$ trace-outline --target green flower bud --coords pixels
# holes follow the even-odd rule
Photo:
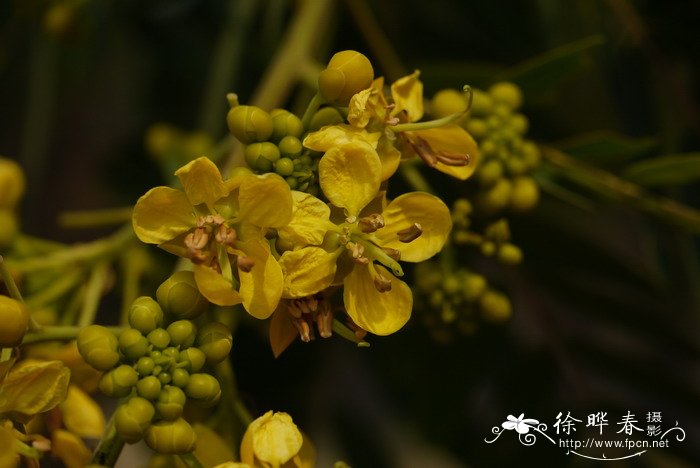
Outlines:
[[[295,115],[283,109],[277,109],[270,113],[272,114],[273,129],[270,141],[279,142],[286,136],[292,136],[298,138],[303,134],[303,126],[301,120]]]
[[[488,190],[477,194],[476,202],[477,206],[483,213],[492,215],[504,209],[511,201],[512,184],[509,180],[501,178]]]
[[[227,117],[227,122],[230,132],[240,141],[244,144],[248,144],[256,142],[260,142],[268,140],[272,134],[273,128],[273,124],[272,117],[266,112],[260,108],[255,106],[236,106],[229,110]]]
[[[503,175],[503,165],[498,159],[487,159],[477,170],[477,174],[476,174],[479,184],[485,187],[489,187],[495,184]]]
[[[269,142],[263,142],[261,143],[254,143],[246,146],[244,153],[246,162],[251,169],[263,172],[267,172],[272,171],[273,163],[280,159],[280,151],[277,146]]]
[[[331,231],[327,231],[322,242],[321,247],[327,252],[333,252],[337,250],[340,245],[340,234],[336,232]]]
[[[485,121],[485,120],[477,118],[470,118],[465,122],[464,127],[475,139],[479,140],[485,137],[489,129]]]
[[[479,147],[483,157],[493,156],[497,153],[498,147],[492,139],[488,138],[480,142]]]
[[[521,263],[523,256],[523,254],[520,248],[510,243],[506,243],[499,246],[497,254],[497,258],[501,263],[509,265],[515,265]]]
[[[157,290],[156,295],[158,302],[166,312],[179,318],[190,319],[197,317],[205,311],[208,303],[199,291],[195,282],[193,272],[189,271],[178,271],[169,277],[166,281],[161,284]]]
[[[477,274],[467,274],[463,281],[463,288],[462,293],[464,298],[469,302],[474,302],[483,294],[487,287],[486,279],[482,276]]]
[[[480,250],[483,255],[486,256],[491,256],[495,254],[497,248],[495,243],[491,241],[484,241],[480,246]]]
[[[479,306],[481,310],[483,318],[488,321],[498,323],[502,322],[510,318],[512,311],[511,304],[508,298],[504,295],[493,290],[487,290],[482,296],[479,301]]]
[[[116,410],[114,418],[115,428],[118,434],[128,443],[135,443],[139,441],[143,438],[145,430],[149,427],[155,414],[155,410],[152,404],[143,398],[137,397],[132,397],[128,402],[119,406]]]
[[[0,156],[0,208],[14,209],[24,193],[26,184],[26,179],[22,168],[14,161]]]
[[[190,378],[184,390],[187,396],[201,405],[206,406],[206,407],[215,405],[219,401],[221,394],[221,389],[218,380],[210,374],[202,373],[190,374]]]
[[[153,424],[148,427],[145,433],[145,440],[148,446],[155,451],[162,454],[184,454],[192,452],[196,445],[196,434],[190,425],[184,419],[180,418],[174,421],[164,421]]]
[[[137,391],[140,396],[146,399],[151,400],[155,400],[159,395],[162,387],[161,382],[157,376],[149,375],[139,380],[136,385]]]
[[[506,167],[510,175],[514,176],[518,176],[524,174],[527,170],[527,166],[525,160],[521,158],[517,157],[510,157],[506,162]]]
[[[309,125],[309,132],[320,130],[324,126],[340,124],[344,122],[344,119],[336,109],[332,107],[324,107],[317,111],[312,118]]]
[[[454,89],[444,89],[437,92],[432,98],[430,107],[431,115],[435,118],[440,118],[457,113],[460,113],[466,111],[467,103],[462,93]]]
[[[541,156],[539,149],[536,144],[531,141],[525,140],[522,144],[520,150],[523,158],[526,162],[529,168],[534,168],[538,166],[540,162]]]
[[[189,381],[190,374],[186,370],[181,368],[176,368],[172,373],[172,384],[178,387],[182,388],[186,386]]]
[[[188,364],[184,368],[190,372],[196,372],[200,370],[204,365],[206,360],[206,356],[203,351],[198,348],[193,348],[191,347],[181,351],[179,355],[178,362],[184,362]]]
[[[144,334],[146,334],[161,326],[163,321],[163,312],[159,304],[150,297],[142,296],[134,300],[130,308],[128,319],[130,326]]]
[[[539,200],[539,187],[534,179],[527,177],[520,177],[513,180],[513,187],[510,196],[510,209],[516,212],[525,212],[530,210],[536,206]]]
[[[19,229],[17,218],[15,213],[8,209],[0,208],[0,248],[4,248],[10,245],[14,239]]]
[[[290,189],[294,190],[298,188],[299,184],[296,178],[289,176],[291,177],[286,177],[285,180],[290,188]]]
[[[193,344],[197,334],[197,329],[193,322],[186,320],[180,320],[172,323],[168,326],[167,331],[170,336],[170,341],[173,345],[178,346],[189,347]],[[167,350],[164,350],[164,355]]]
[[[142,356],[144,357],[139,358],[136,364],[136,370],[140,376],[145,376],[150,375],[153,371],[155,367],[155,363],[152,358],[147,356]]]
[[[96,369],[104,371],[111,369],[119,362],[120,358],[118,351],[118,341],[115,335],[111,331],[104,327],[97,325],[91,325],[82,329],[77,336],[77,344],[79,352],[85,361],[90,365]]]
[[[460,287],[460,283],[458,278],[455,275],[445,276],[442,286],[444,291],[448,294],[454,294],[458,292]]]
[[[346,50],[334,54],[327,66],[319,75],[318,82],[319,92],[327,101],[344,106],[348,105],[353,95],[365,89],[369,88],[374,77],[374,70],[368,58],[361,53],[351,50]]]
[[[120,334],[118,342],[120,350],[125,357],[130,360],[136,360],[145,355],[148,351],[149,341],[136,329],[131,328],[125,330]]]
[[[242,166],[239,166],[232,168],[229,173],[229,178],[233,179],[244,175],[250,175],[254,174],[248,167]]]
[[[165,385],[169,384],[172,380],[172,374],[168,372],[160,372],[157,377],[162,384]]]
[[[161,349],[165,349],[169,345],[170,341],[170,336],[167,331],[161,328],[158,328],[148,333],[147,337],[149,342],[156,348]]]
[[[470,114],[474,116],[484,116],[491,112],[493,105],[493,100],[491,96],[483,91],[477,89],[473,89],[472,106],[470,110]]]
[[[186,396],[182,389],[171,385],[166,385],[162,390],[158,396],[158,399],[155,405],[159,415],[164,419],[169,420],[175,420],[182,414],[186,400]]]
[[[279,142],[278,147],[281,154],[283,156],[292,158],[300,155],[303,148],[301,141],[297,137],[293,136],[286,136]]]
[[[500,82],[492,85],[488,91],[494,102],[506,105],[511,110],[516,110],[521,106],[523,98],[522,93],[519,87],[513,83],[507,82]]]
[[[121,365],[116,368],[104,374],[100,380],[99,385],[100,390],[107,396],[115,398],[120,398],[129,395],[133,386],[138,382],[138,374],[133,368],[127,365]]]
[[[162,356],[163,356],[176,359],[179,355],[180,351],[177,347],[173,346],[172,346],[165,348],[162,352]],[[171,336],[171,343],[172,341],[172,334]],[[192,327],[194,327],[194,324],[192,324]],[[170,331],[168,329],[169,333],[170,335]],[[172,343],[175,344],[177,343]]]
[[[285,177],[291,175],[294,171],[294,164],[291,159],[286,157],[282,157],[282,158],[278,160],[275,164],[275,172],[281,176]]]
[[[0,327],[0,347],[4,347],[9,348],[17,346],[20,344],[28,328],[29,320],[29,313],[26,306],[22,303],[9,297],[0,295],[0,323],[2,323],[2,327]]]
[[[197,347],[206,355],[207,363],[214,364],[221,362],[228,356],[232,346],[232,337],[230,329],[222,323],[218,322],[210,322],[202,327],[197,336]]]
[[[511,128],[515,133],[519,135],[523,135],[527,132],[529,125],[528,119],[524,114],[516,113],[510,117],[509,122],[508,122]]]

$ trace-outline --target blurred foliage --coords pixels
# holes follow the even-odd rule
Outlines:
[[[508,414],[525,414],[551,424],[559,410],[577,415],[607,410],[613,420],[628,412],[663,411],[665,427],[677,421],[687,432],[686,440],[616,466],[691,466],[700,464],[699,350],[700,278],[696,239],[700,218],[697,211],[700,139],[698,2],[547,0],[508,3],[449,0],[389,0],[371,3],[369,10],[405,69],[421,68],[428,96],[444,87],[481,86],[509,78],[523,87],[531,137],[552,150],[537,178],[546,194],[537,210],[512,220],[511,228],[526,257],[517,270],[476,255],[457,259],[486,271],[491,282],[511,294],[515,314],[508,326],[484,325],[472,336],[437,345],[417,320],[393,337],[374,341],[370,349],[355,349],[340,339],[293,346],[275,361],[263,334],[246,322],[236,335],[233,356],[241,391],[256,414],[269,408],[289,411],[317,444],[321,467],[340,457],[355,466],[506,466],[515,462],[543,466],[590,466],[542,443],[526,449],[511,437],[490,445],[483,442]],[[58,211],[131,204],[140,193],[160,182],[157,164],[146,156],[143,140],[149,125],[162,122],[223,137],[225,101],[207,105],[212,86],[235,92],[248,101],[300,3],[286,0],[243,1],[161,0],[119,2],[14,0],[0,3],[0,153],[18,159],[28,169],[30,192],[24,207],[25,230],[64,241],[84,238],[90,233],[59,230],[55,221]],[[316,57],[323,62],[332,50],[351,48],[365,51],[381,67],[387,56],[364,37],[350,12],[359,2],[349,0],[335,4],[324,31],[317,31]],[[217,85],[209,66],[219,53],[232,64],[227,78]],[[458,198],[462,187],[435,174],[432,182]],[[222,108],[219,120],[208,118]]]

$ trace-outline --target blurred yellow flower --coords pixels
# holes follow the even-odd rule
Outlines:
[[[283,179],[273,173],[260,176],[243,173],[224,181],[217,167],[207,158],[201,157],[180,168],[175,174],[183,185],[184,191],[162,186],[151,189],[137,201],[133,215],[133,224],[136,234],[143,242],[157,244],[165,250],[182,257],[190,258],[194,264],[194,275],[199,289],[208,300],[218,305],[233,305],[241,303],[251,315],[264,320],[274,311],[282,293],[283,278],[279,264],[271,254],[269,245],[264,236],[268,228],[278,228],[287,224],[292,217],[292,202],[290,189]]]
[[[269,411],[262,416],[253,421],[248,427],[241,442],[240,452],[241,462],[255,468],[312,468],[315,463],[315,450],[308,439],[304,437],[290,416],[286,413]]]

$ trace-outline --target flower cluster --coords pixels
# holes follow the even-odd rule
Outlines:
[[[304,342],[314,338],[314,327],[322,337],[329,337],[336,326],[334,292],[342,291],[342,309],[347,313],[349,326],[360,336],[367,331],[382,336],[397,332],[410,318],[413,300],[400,261],[423,262],[440,251],[448,239],[452,225],[450,211],[440,198],[425,192],[403,193],[392,200],[387,197],[387,181],[405,160],[418,157],[429,166],[462,180],[473,174],[480,156],[471,135],[454,123],[465,115],[463,110],[435,121],[420,122],[424,114],[422,88],[417,71],[394,82],[385,94],[383,78],[375,78],[369,59],[355,51],[343,51],[335,55],[319,76],[319,92],[301,119],[281,108],[270,113],[254,106],[240,106],[234,94],[229,96],[231,107],[227,120],[231,132],[243,145],[247,167],[235,168],[226,179],[209,159],[200,156],[175,172],[183,188],[156,187],[137,200],[132,223],[138,238],[192,261],[197,287],[210,302],[224,306],[242,305],[253,316],[262,320],[274,314],[270,340],[277,354],[299,335]]]

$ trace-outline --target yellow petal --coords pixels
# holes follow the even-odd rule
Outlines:
[[[269,463],[273,466],[278,466],[284,464],[298,453],[302,446],[303,438],[299,430],[288,414],[280,412],[275,413],[269,412],[251,423],[252,431],[252,445],[255,458],[265,463]]]
[[[79,437],[72,433],[61,429],[57,429],[52,433],[51,452],[54,456],[60,458],[67,468],[82,468],[86,466],[91,457],[91,453]]]
[[[5,428],[0,426],[0,467],[13,468],[19,466],[19,457],[14,448],[15,443],[15,439],[10,431]]]
[[[315,132],[308,134],[303,142],[304,146],[315,151],[325,152],[333,148],[357,141],[361,141],[366,143],[375,148],[381,136],[381,132],[369,133],[363,129],[359,129],[352,126],[343,124],[339,125],[327,126]]]
[[[133,211],[132,220],[134,231],[142,242],[154,244],[160,244],[170,240],[194,227],[196,220],[193,209],[187,197],[183,192],[167,187],[155,187],[139,198]]]
[[[239,189],[238,199],[240,206],[240,218],[245,221],[254,225],[264,227],[280,227],[288,224],[292,217],[292,198],[291,191],[287,183],[279,176],[271,173],[259,176],[249,176],[243,179]]]
[[[452,225],[449,209],[439,197],[423,192],[411,192],[400,196],[388,204],[382,213],[384,218],[385,226],[374,233],[379,245],[401,251],[401,261],[419,262],[430,258],[442,249],[449,236]],[[411,227],[415,223],[419,223],[423,231],[418,238],[408,243],[400,242],[397,232]]]
[[[392,287],[390,291],[380,293],[376,288],[371,275],[367,266],[357,265],[344,281],[344,303],[348,314],[357,325],[366,330],[377,335],[388,335],[399,330],[410,318],[412,306],[412,292],[406,283],[396,278],[381,265],[374,266],[385,278],[391,279]]]
[[[229,194],[218,168],[212,161],[205,157],[201,157],[194,160],[177,170],[175,174],[180,180],[190,203],[194,206],[201,204],[205,204],[209,207],[213,207],[216,201]]]
[[[199,290],[206,299],[215,304],[225,306],[230,306],[242,303],[242,299],[237,291],[233,289],[233,285],[220,274],[211,268],[201,265],[194,265],[194,275],[195,281]]]
[[[410,132],[423,139],[430,145],[434,152],[443,152],[449,154],[466,154],[469,158],[469,163],[464,166],[451,166],[438,162],[435,168],[442,172],[462,180],[466,179],[472,175],[480,160],[480,154],[476,143],[469,133],[462,128],[456,125],[449,125],[447,126],[426,130]]]
[[[215,466],[212,468],[253,468],[252,466],[247,464],[248,463],[232,462],[229,461]]]
[[[353,126],[359,128],[365,128],[372,116],[372,111],[378,101],[378,94],[375,88],[368,88],[356,94],[351,98],[348,109],[348,121]]]
[[[248,273],[239,269],[240,283],[240,293],[245,309],[253,316],[259,319],[266,319],[271,315],[277,306],[281,297],[283,289],[283,274],[280,266],[270,252],[269,244],[263,238],[236,243],[238,247],[248,256],[254,260],[254,265]]]
[[[224,440],[215,432],[204,424],[198,423],[194,423],[193,428],[197,436],[197,443],[194,454],[203,466],[208,467],[225,463],[234,458],[232,451],[229,447],[229,443]]]
[[[410,122],[414,122],[420,120],[423,116],[424,111],[423,104],[423,85],[419,78],[420,72],[417,70],[410,75],[400,78],[391,85],[391,93],[396,107],[392,110],[392,115],[397,115],[402,111],[406,111]]]
[[[286,311],[286,306],[281,302],[275,311],[270,321],[269,335],[270,343],[274,357],[277,358],[296,338],[300,334],[292,322],[290,314]]]
[[[379,157],[374,149],[366,143],[355,142],[338,147],[331,148],[321,159],[319,163],[319,179],[322,190],[331,203],[338,207],[346,209],[350,215],[355,215],[377,195],[381,181],[381,163]]]
[[[379,142],[377,149],[377,152],[381,162],[382,167],[381,176],[382,181],[386,180],[394,174],[398,168],[401,161],[401,152],[395,148],[392,142],[386,138],[382,138]]]
[[[327,204],[312,195],[302,192],[292,190],[293,206],[294,206],[292,218],[288,225],[278,229],[278,234],[281,239],[292,243],[299,246],[316,245],[321,244],[327,231],[336,225],[329,222],[330,213],[330,209]]]
[[[102,437],[105,427],[105,420],[102,411],[97,403],[87,394],[75,385],[70,385],[67,394],[66,398],[60,405],[62,415],[64,424],[68,430],[81,437],[98,439]]]
[[[53,408],[65,399],[70,375],[69,369],[60,361],[39,361],[27,359],[13,367],[0,388],[0,413],[11,412],[24,419],[49,410]]]
[[[299,468],[313,468],[316,464],[316,450],[313,444],[306,434],[302,432],[303,441],[302,446],[299,452],[295,458],[295,466]]]
[[[330,285],[335,275],[337,257],[344,249],[339,249],[332,254],[319,247],[310,246],[297,250],[284,252],[279,261],[284,277],[284,285],[283,298],[298,298],[308,296],[321,291]]]

